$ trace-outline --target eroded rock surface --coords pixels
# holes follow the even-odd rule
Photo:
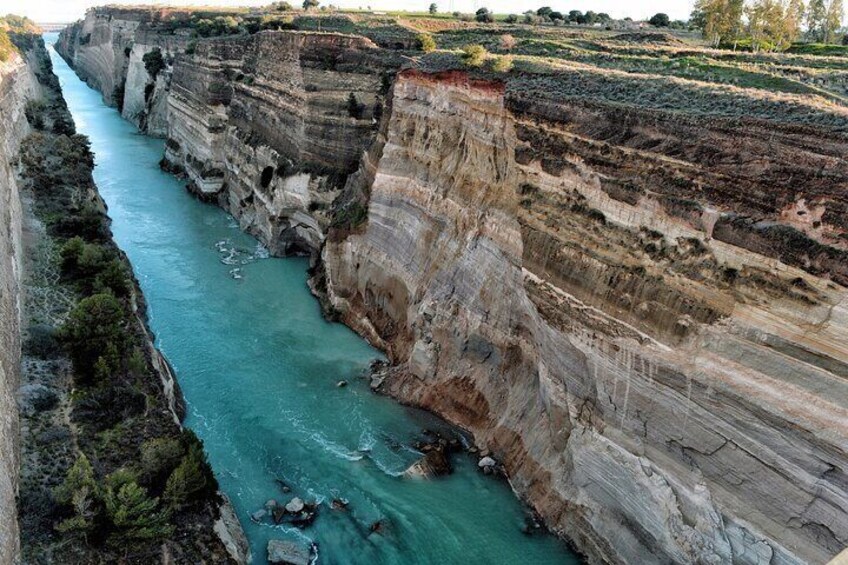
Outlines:
[[[815,105],[793,97],[685,80],[576,67],[543,74],[502,78],[408,69],[386,83],[403,61],[363,37],[285,31],[199,42],[194,53],[176,53],[168,74],[166,163],[188,177],[192,189],[224,206],[277,255],[321,250],[322,268],[313,283],[344,321],[387,352],[394,365],[378,386],[402,400],[434,411],[467,429],[507,472],[513,485],[554,530],[570,538],[593,562],[825,562],[848,544],[848,388],[848,281],[846,129],[848,116],[844,107]],[[79,63],[84,45],[62,48],[81,74],[96,73],[104,85],[115,69]],[[351,94],[364,105],[361,115],[351,116],[346,102]]]
[[[22,295],[20,290],[22,273],[22,213],[19,189],[16,178],[14,160],[21,142],[30,131],[25,113],[27,102],[38,98],[40,89],[32,65],[38,63],[14,54],[7,62],[0,62],[0,455],[0,551],[0,563],[12,563],[19,552],[18,527],[16,506],[19,472],[18,410],[16,399],[20,376]]]
[[[565,533],[593,558],[631,562],[826,561],[848,542],[848,502],[844,479],[848,422],[846,314],[844,219],[846,166],[835,156],[845,149],[842,137],[822,130],[823,142],[802,145],[803,133],[774,123],[731,133],[720,118],[679,124],[662,115],[624,117],[616,107],[560,102],[555,109],[497,83],[477,82],[460,73],[428,74],[407,71],[398,79],[372,182],[367,225],[361,231],[328,243],[323,252],[331,300],[346,322],[385,347],[398,366],[383,386],[395,396],[433,410],[468,429],[505,464],[513,483],[557,531]],[[788,207],[818,208],[815,222],[800,226],[797,214],[786,221]],[[800,182],[825,166],[832,172],[828,183]],[[792,180],[776,172],[791,162],[796,172]],[[755,170],[739,161],[739,154],[758,163]]]

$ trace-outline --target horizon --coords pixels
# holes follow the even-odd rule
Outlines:
[[[514,13],[518,14],[544,6],[549,6],[555,10],[565,13],[571,10],[605,12],[617,19],[628,17],[638,20],[644,20],[659,12],[668,14],[671,19],[688,19],[695,0],[655,0],[651,2],[644,0],[631,1],[615,0],[590,0],[542,1],[536,5],[520,1],[520,8],[508,0],[436,0],[440,12],[450,13],[455,11],[472,13],[481,7],[486,7],[495,12],[503,14]],[[31,0],[0,0],[0,14],[10,13],[25,16],[39,23],[69,23],[82,18],[88,8],[106,5],[111,2],[93,2],[86,0],[48,0],[36,3]],[[336,0],[332,2],[322,2],[322,6],[332,4],[341,9],[371,9],[375,11],[397,11],[420,12],[427,11],[430,0],[403,0],[399,2],[390,0]],[[173,0],[154,2],[138,2],[137,5],[152,5],[166,7],[206,6],[223,7],[234,6],[257,7],[270,4],[272,0]],[[293,5],[298,6],[299,2],[289,0]]]

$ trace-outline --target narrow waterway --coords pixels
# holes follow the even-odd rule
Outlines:
[[[109,208],[115,239],[129,257],[148,302],[150,322],[160,347],[175,369],[188,406],[187,424],[202,438],[223,491],[231,498],[249,539],[255,563],[265,563],[268,539],[314,540],[319,546],[319,563],[496,563],[500,564],[577,563],[576,558],[553,535],[523,535],[524,511],[505,483],[482,475],[469,455],[456,457],[454,475],[436,480],[411,479],[399,476],[419,456],[409,445],[423,429],[440,425],[431,417],[372,394],[361,375],[380,354],[346,327],[325,322],[307,288],[305,259],[271,259],[256,240],[240,232],[235,221],[219,208],[204,204],[189,195],[180,181],[158,169],[164,142],[144,136],[101,101],[100,94],[84,84],[51,48],[53,63],[78,130],[90,138],[96,159],[95,180]],[[316,521],[305,530],[252,522],[248,517],[272,498],[285,502],[294,495],[321,503]],[[329,508],[333,497],[349,500],[347,512]],[[369,527],[380,520],[385,526],[380,533],[371,533]],[[282,494],[278,479],[291,486],[292,494]],[[338,389],[336,383],[344,378],[351,385]]]

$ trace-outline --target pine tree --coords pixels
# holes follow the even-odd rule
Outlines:
[[[107,515],[116,529],[113,540],[119,542],[129,540],[154,540],[169,536],[174,531],[169,522],[170,514],[165,510],[159,510],[159,498],[150,498],[146,490],[134,482],[128,482],[116,489],[111,487],[107,488],[105,499]]]
[[[54,499],[61,505],[72,507],[74,515],[58,524],[56,529],[61,532],[78,532],[85,535],[93,529],[96,518],[99,512],[100,498],[100,489],[94,477],[93,468],[85,455],[81,454],[69,470],[62,484],[53,490]]]

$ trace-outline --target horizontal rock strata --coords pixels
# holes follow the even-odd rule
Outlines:
[[[566,65],[544,72],[501,76],[441,70],[438,56],[412,67],[400,53],[360,36],[268,30],[254,35],[203,40],[168,63],[165,163],[188,178],[192,189],[228,209],[277,255],[320,251],[323,267],[313,283],[345,322],[386,351],[395,365],[382,389],[405,402],[425,407],[468,429],[505,466],[514,488],[594,562],[823,563],[848,544],[848,388],[848,273],[846,136],[848,113],[839,105],[817,105],[796,97],[681,79]],[[103,85],[117,70],[86,63],[78,37],[93,13],[65,35],[63,53],[84,77]],[[149,33],[137,42],[149,47],[175,41],[171,33],[154,40]],[[115,10],[112,19],[144,17]]]

